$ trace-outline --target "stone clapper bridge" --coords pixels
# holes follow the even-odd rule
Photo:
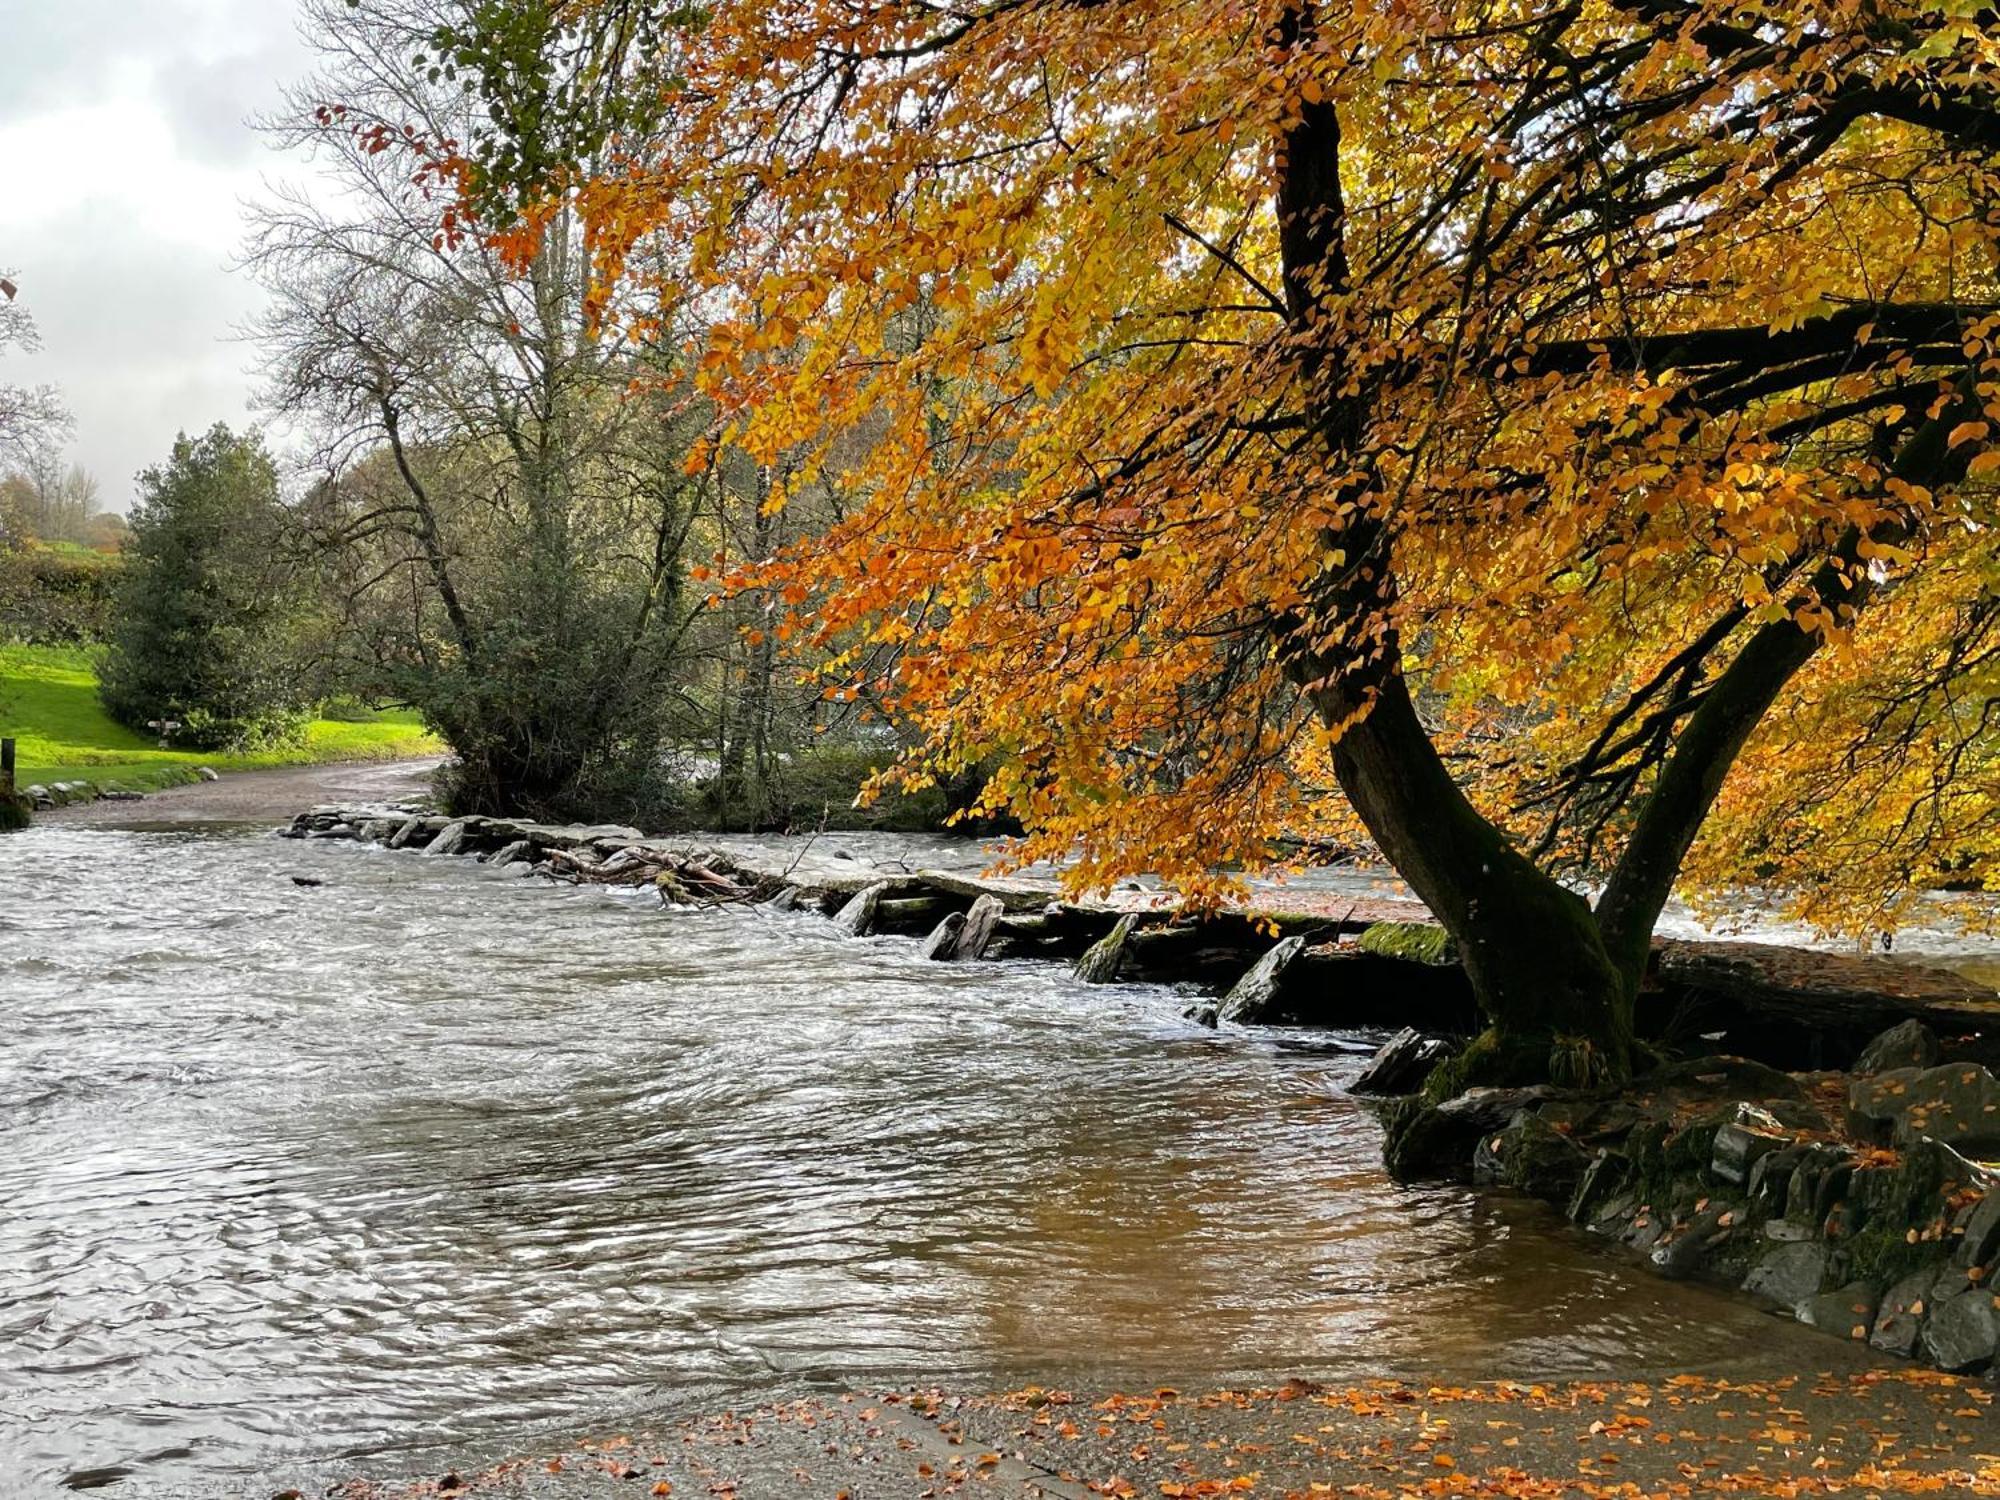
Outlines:
[[[2000,996],[1949,972],[1884,959],[1734,942],[1658,940],[1641,1009],[1641,1033],[1662,1052],[1690,1054],[1613,1096],[1545,1087],[1473,1090],[1430,1110],[1422,1129],[1399,1132],[1393,1172],[1513,1187],[1554,1204],[1577,1224],[1627,1245],[1662,1273],[1735,1285],[1834,1335],[1959,1372],[1993,1368],[2000,1355],[2000,1179],[2000,1079]],[[1414,1110],[1424,1078],[1480,1024],[1470,990],[1442,931],[1415,902],[1334,899],[1316,912],[1251,905],[1192,921],[1155,893],[1132,891],[1094,902],[1061,899],[1053,880],[882,870],[806,847],[785,865],[780,851],[650,840],[633,828],[448,817],[401,806],[311,808],[283,831],[292,838],[358,840],[576,883],[654,886],[668,904],[746,904],[821,911],[848,935],[906,935],[939,962],[1021,957],[1069,963],[1084,982],[1179,982],[1212,992],[1186,1011],[1197,1022],[1397,1031],[1349,1088],[1383,1097],[1385,1111]]]

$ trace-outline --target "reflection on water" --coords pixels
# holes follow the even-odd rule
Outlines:
[[[1536,1208],[1386,1182],[1370,1115],[1339,1091],[1356,1058],[1189,1027],[1169,990],[1081,986],[1047,966],[922,964],[904,940],[843,941],[812,915],[659,911],[651,898],[506,878],[466,862],[249,835],[52,829],[0,840],[0,1204],[0,1474],[30,1490],[120,1480],[142,1493],[370,1454],[391,1469],[440,1442],[493,1451],[526,1442],[525,1429],[607,1423],[646,1409],[769,1393],[806,1380],[1183,1381],[1257,1375],[1427,1369],[1468,1376],[1711,1364],[1798,1334],[1724,1298],[1659,1282],[1583,1245]]]

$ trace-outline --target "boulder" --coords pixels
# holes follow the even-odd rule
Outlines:
[[[529,840],[517,839],[506,844],[492,854],[486,862],[496,867],[503,867],[532,860],[534,855],[534,846]]]
[[[1303,936],[1293,936],[1280,941],[1264,954],[1256,963],[1230,990],[1219,1006],[1219,1019],[1237,1024],[1262,1024],[1277,1014],[1279,996],[1285,971],[1298,956],[1305,944]]]
[[[950,954],[956,960],[977,960],[984,956],[994,937],[999,921],[1007,909],[1000,897],[989,893],[978,896],[964,916],[963,924]]]
[[[1744,1185],[1746,1196],[1753,1210],[1767,1216],[1782,1214],[1786,1206],[1787,1190],[1791,1174],[1807,1154],[1807,1147],[1792,1145],[1761,1154],[1751,1166]]]
[[[1973,1289],[1937,1302],[1922,1329],[1921,1342],[1924,1354],[1936,1366],[1951,1373],[1987,1369],[2000,1354],[2000,1298],[1983,1289]]]
[[[528,838],[542,848],[580,851],[603,844],[613,848],[642,843],[645,837],[640,830],[624,825],[565,825],[524,822],[513,822],[506,831],[513,836]]]
[[[1123,958],[1125,945],[1137,921],[1136,915],[1128,913],[1117,920],[1109,934],[1089,948],[1075,965],[1074,973],[1081,982],[1094,984],[1115,982]]]
[[[1867,1338],[1874,1324],[1880,1301],[1880,1291],[1868,1282],[1856,1282],[1837,1290],[1805,1298],[1795,1307],[1795,1315],[1800,1322],[1836,1337],[1859,1341]]]
[[[1856,1076],[1871,1076],[1904,1068],[1927,1069],[1938,1065],[1941,1055],[1940,1043],[1934,1033],[1918,1019],[1910,1018],[1879,1034],[1864,1048],[1851,1069]]]
[[[1519,1110],[1510,1123],[1501,1130],[1481,1138],[1473,1154],[1474,1181],[1497,1181],[1549,1202],[1568,1204],[1590,1164],[1590,1157],[1578,1146],[1532,1110]]]
[[[1182,1011],[1183,1018],[1208,1029],[1216,1029],[1219,1025],[1219,1005],[1211,999],[1193,1003]]]
[[[760,904],[761,909],[780,913],[796,910],[800,903],[800,890],[795,886],[787,885],[770,898]]]
[[[405,821],[387,841],[387,846],[392,849],[401,849],[408,846],[424,831],[425,819],[413,816]]]
[[[1517,1115],[1548,1099],[1553,1091],[1544,1085],[1521,1088],[1477,1088],[1433,1107],[1414,1095],[1391,1103],[1385,1113],[1385,1163],[1393,1176],[1404,1181],[1433,1177],[1467,1180],[1471,1172],[1474,1152],[1482,1141],[1512,1124]]]
[[[386,818],[367,818],[360,823],[360,837],[365,841],[377,843],[386,843],[394,834],[399,826],[395,820]]]
[[[944,916],[924,941],[920,949],[920,957],[929,960],[948,960],[953,955],[960,935],[965,925],[966,917],[965,913],[953,912]]]
[[[1801,1226],[1817,1226],[1823,1223],[1832,1205],[1845,1191],[1854,1169],[1854,1154],[1842,1146],[1826,1143],[1812,1143],[1801,1152],[1788,1175],[1782,1219]]]
[[[1413,1028],[1404,1028],[1388,1040],[1348,1088],[1351,1094],[1389,1096],[1418,1092],[1435,1067],[1450,1056],[1453,1049],[1451,1043],[1442,1039],[1424,1036]]]
[[[1937,1267],[1926,1267],[1907,1275],[1890,1287],[1882,1298],[1869,1340],[1871,1347],[1906,1358],[1913,1355],[1918,1345],[1923,1325],[1931,1310],[1930,1301],[1938,1276]]]
[[[218,773],[213,769],[207,766],[197,766],[194,773],[202,782],[215,782],[221,779]]]
[[[1733,1118],[1717,1128],[1713,1143],[1710,1170],[1719,1179],[1733,1185],[1744,1185],[1758,1160],[1792,1144],[1792,1137],[1772,1114],[1751,1104],[1740,1103]]]
[[[1631,1132],[1652,1118],[1635,1104],[1619,1098],[1601,1099],[1579,1097],[1553,1100],[1541,1106],[1538,1112],[1559,1130],[1583,1145],[1621,1144]]]
[[[1858,1164],[1851,1174],[1844,1195],[1854,1212],[1858,1224],[1900,1240],[1914,1232],[1923,1241],[1943,1241],[1954,1228],[1964,1231],[1973,1216],[1971,1200],[2000,1186],[1994,1174],[1938,1141],[1925,1139],[1887,1160],[1868,1160]]]
[[[1781,1244],[1761,1257],[1746,1276],[1742,1289],[1792,1308],[1819,1292],[1828,1267],[1829,1251],[1826,1245],[1814,1239]]]
[[[1988,1191],[1976,1206],[1968,1219],[1954,1261],[1960,1267],[1988,1266],[2000,1251],[2000,1191]]]
[[[1555,1091],[1546,1085],[1507,1088],[1491,1087],[1474,1088],[1436,1106],[1434,1113],[1444,1120],[1458,1127],[1479,1131],[1499,1128],[1512,1122],[1516,1115],[1550,1099]]]
[[[469,826],[466,820],[456,820],[449,823],[431,839],[422,851],[426,855],[455,856],[464,849],[469,837]]]
[[[1606,1148],[1599,1148],[1590,1162],[1565,1208],[1565,1214],[1572,1222],[1605,1224],[1633,1205],[1630,1195],[1622,1192],[1631,1175],[1631,1162],[1623,1153]]]
[[[833,921],[837,929],[850,936],[865,936],[873,925],[875,913],[882,898],[889,888],[887,882],[879,882],[863,888],[848,900],[834,916]]]
[[[1049,904],[1050,890],[1046,883],[1023,879],[969,876],[961,872],[934,870],[919,870],[914,883],[926,890],[953,895],[975,902],[982,896],[992,896],[1008,913],[1025,914],[1039,912]]]
[[[45,810],[55,806],[55,800],[49,788],[42,784],[31,784],[23,789],[20,795],[38,809]]]
[[[1730,1239],[1740,1226],[1742,1212],[1738,1206],[1712,1201],[1707,1207],[1697,1211],[1691,1221],[1671,1227],[1649,1254],[1650,1261],[1661,1274],[1674,1279],[1690,1277],[1700,1271],[1713,1252]]]
[[[1953,1064],[1927,1069],[1903,1068],[1852,1081],[1846,1109],[1851,1130],[1865,1140],[1907,1146],[1928,1137],[1973,1156],[2000,1155],[2000,1083],[1986,1067],[1974,1064]]]

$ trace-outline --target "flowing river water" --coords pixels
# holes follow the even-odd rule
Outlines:
[[[1412,1372],[1466,1378],[1823,1362],[1828,1345],[1735,1299],[1663,1281],[1586,1242],[1537,1205],[1385,1180],[1372,1116],[1341,1089],[1361,1063],[1326,1036],[1204,1032],[1179,1018],[1185,997],[1160,986],[1085,987],[1050,965],[927,965],[907,939],[845,940],[816,915],[662,910],[652,896],[507,878],[469,862],[273,838],[264,826],[80,827],[54,822],[0,844],[0,1493],[32,1495],[111,1486],[138,1495],[253,1493],[278,1473],[413,1472],[439,1455],[513,1452],[536,1434],[819,1387],[935,1379],[988,1389],[1051,1381],[1138,1385]]]

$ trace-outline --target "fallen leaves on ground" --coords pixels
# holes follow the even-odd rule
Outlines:
[[[937,1389],[804,1400],[580,1444],[566,1453],[401,1485],[335,1487],[334,1500],[411,1500],[431,1496],[707,1494],[730,1500],[822,1495],[834,1500],[1056,1495],[1178,1500],[1679,1500],[1683,1497],[2000,1496],[2000,1439],[1992,1389],[1976,1380],[1923,1369],[1864,1369],[1760,1381],[1689,1372],[1654,1381],[1309,1384],[1185,1393],[1175,1388],[1090,1394],[1039,1386],[985,1398]],[[521,1486],[537,1475],[556,1476],[557,1489]]]

